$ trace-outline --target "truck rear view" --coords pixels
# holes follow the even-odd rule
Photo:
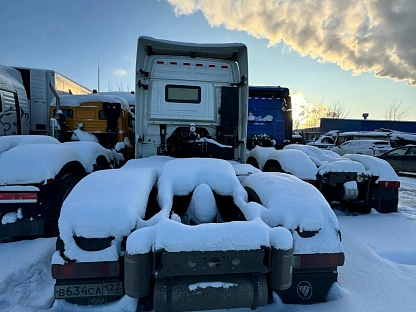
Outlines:
[[[170,42],[146,37],[139,37],[136,69],[137,73],[136,82],[136,158],[158,155],[167,155],[177,157],[212,157],[226,159],[235,159],[245,161],[245,152],[248,88],[247,84],[248,64],[246,46],[241,44],[190,44]]]

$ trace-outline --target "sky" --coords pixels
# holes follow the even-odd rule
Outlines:
[[[401,101],[404,108],[411,108],[403,120],[416,120],[416,40],[412,40],[416,29],[416,20],[412,14],[416,11],[416,0],[351,0],[347,1],[335,0],[267,0],[263,1],[245,0],[18,0],[12,1],[0,0],[0,32],[2,40],[0,47],[0,64],[5,65],[52,69],[91,89],[97,89],[98,63],[100,64],[100,92],[121,84],[134,90],[136,48],[138,37],[143,35],[170,40],[203,43],[241,42],[248,46],[249,56],[249,85],[278,85],[288,87],[295,96],[296,102],[319,103],[329,106],[340,100],[349,111],[348,118],[361,118],[363,112],[369,113],[369,119],[384,119],[386,110],[394,99]]]

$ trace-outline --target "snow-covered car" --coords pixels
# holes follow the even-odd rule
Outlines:
[[[324,149],[329,149],[333,147],[335,143],[333,137],[324,135],[320,137],[315,141],[307,143],[307,145],[309,145]]]
[[[250,153],[246,162],[265,172],[280,172],[289,173],[316,186],[330,204],[336,205],[340,204],[350,212],[369,213],[373,207],[381,213],[397,212],[398,206],[398,189],[400,185],[398,176],[387,162],[368,155],[348,154],[341,157],[331,151],[323,150],[313,146],[297,144],[286,145],[283,150],[275,150],[268,148],[255,147]]]
[[[392,150],[392,146],[391,146],[389,141],[377,140],[350,140],[340,145],[331,148],[331,152],[332,151],[342,156],[346,154],[361,154],[373,156],[377,156],[389,151]]]
[[[122,155],[106,149],[93,142],[61,143],[54,138],[46,136],[24,135],[0,137],[0,188],[0,238],[10,237],[14,238],[30,236],[58,236],[57,222],[62,204],[65,198],[76,184],[86,175],[91,172],[103,169],[107,169],[119,163],[124,159]]]
[[[139,309],[161,311],[173,310],[179,311],[252,307],[265,306],[272,299],[272,291],[279,292],[286,302],[314,302],[323,300],[329,288],[337,279],[336,267],[343,264],[344,258],[337,221],[328,204],[316,188],[291,175],[275,173],[264,173],[248,165],[240,165],[217,159],[178,159],[152,157],[128,162],[122,169],[93,173],[82,180],[65,200],[59,222],[61,236],[52,263],[52,275],[55,280],[55,298],[78,304],[99,304],[119,299],[125,294],[139,300]],[[256,187],[259,182],[281,187],[268,195]],[[98,182],[113,181],[119,186],[119,190],[97,186]],[[293,288],[292,271],[297,273],[297,278],[307,280]],[[313,199],[305,203],[298,195],[312,193]],[[284,209],[276,203],[281,199],[287,205]],[[249,194],[240,181],[250,189]],[[260,205],[258,197],[265,203]],[[293,258],[294,247],[297,253]],[[213,301],[212,296],[220,299]],[[238,175],[245,179],[239,180]]]

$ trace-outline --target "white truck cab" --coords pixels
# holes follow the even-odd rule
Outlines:
[[[197,44],[160,40],[149,37],[139,37],[138,44],[136,72],[136,158],[147,157],[155,155],[167,155],[177,157],[210,157],[228,159],[234,159],[245,163],[248,107],[248,66],[247,47],[243,44]]]

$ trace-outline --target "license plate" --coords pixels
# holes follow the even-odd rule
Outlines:
[[[122,282],[115,282],[113,283],[90,284],[70,285],[55,285],[55,298],[58,299],[64,298],[83,297],[98,297],[103,296],[122,295],[123,291]]]

